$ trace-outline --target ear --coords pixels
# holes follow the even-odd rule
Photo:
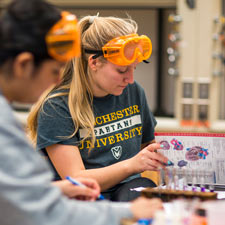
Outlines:
[[[16,56],[16,57],[13,64],[13,72],[14,76],[19,78],[23,77],[27,76],[26,77],[31,75],[33,70],[34,63],[33,62],[33,58],[34,58],[32,54],[28,52],[23,52]]]
[[[93,60],[93,55],[92,55],[88,57],[88,64],[89,66],[92,71],[97,71],[98,67],[101,66],[102,63],[100,62],[98,58],[94,59]]]

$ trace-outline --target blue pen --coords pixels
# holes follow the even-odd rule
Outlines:
[[[72,183],[72,184],[85,188],[86,186],[73,178],[69,177],[71,176],[66,176],[66,179]],[[98,199],[100,200],[104,200],[105,199],[103,195],[99,194]]]

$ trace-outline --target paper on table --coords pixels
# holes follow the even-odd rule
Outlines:
[[[134,188],[131,188],[130,191],[135,191],[140,192],[144,189],[146,189],[146,187],[138,187]]]
[[[217,199],[225,199],[225,192],[223,191],[215,191],[217,194]],[[224,209],[225,211],[225,208]]]

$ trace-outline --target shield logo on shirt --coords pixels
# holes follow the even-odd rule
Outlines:
[[[121,157],[122,153],[122,147],[120,146],[116,146],[112,148],[111,147],[111,151],[115,159],[117,159],[117,160]]]

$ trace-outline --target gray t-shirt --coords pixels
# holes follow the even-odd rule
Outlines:
[[[45,102],[43,109],[39,114],[38,123],[37,149],[42,151],[50,161],[46,152],[45,148],[53,144],[74,145],[78,146],[86,169],[99,168],[105,167],[130,158],[137,154],[141,148],[141,144],[154,140],[154,129],[156,122],[148,106],[143,88],[137,83],[135,81],[133,85],[128,85],[120,96],[109,95],[102,98],[93,98],[93,108],[96,121],[95,129],[96,141],[95,146],[90,152],[90,140],[88,140],[81,142],[82,138],[85,137],[86,133],[85,129],[81,129],[71,138],[65,138],[73,133],[75,128],[68,107],[68,97],[67,95],[51,98]],[[124,182],[140,175],[136,174],[123,181]],[[60,178],[53,166],[56,180]]]
[[[62,195],[59,189],[50,184],[53,177],[51,171],[46,163],[27,141],[24,131],[13,115],[12,110],[5,98],[0,94],[0,224],[3,225],[87,225],[119,225],[121,217],[131,217],[130,205],[127,203],[111,203],[107,201],[97,202],[85,202],[74,200],[70,200]]]

